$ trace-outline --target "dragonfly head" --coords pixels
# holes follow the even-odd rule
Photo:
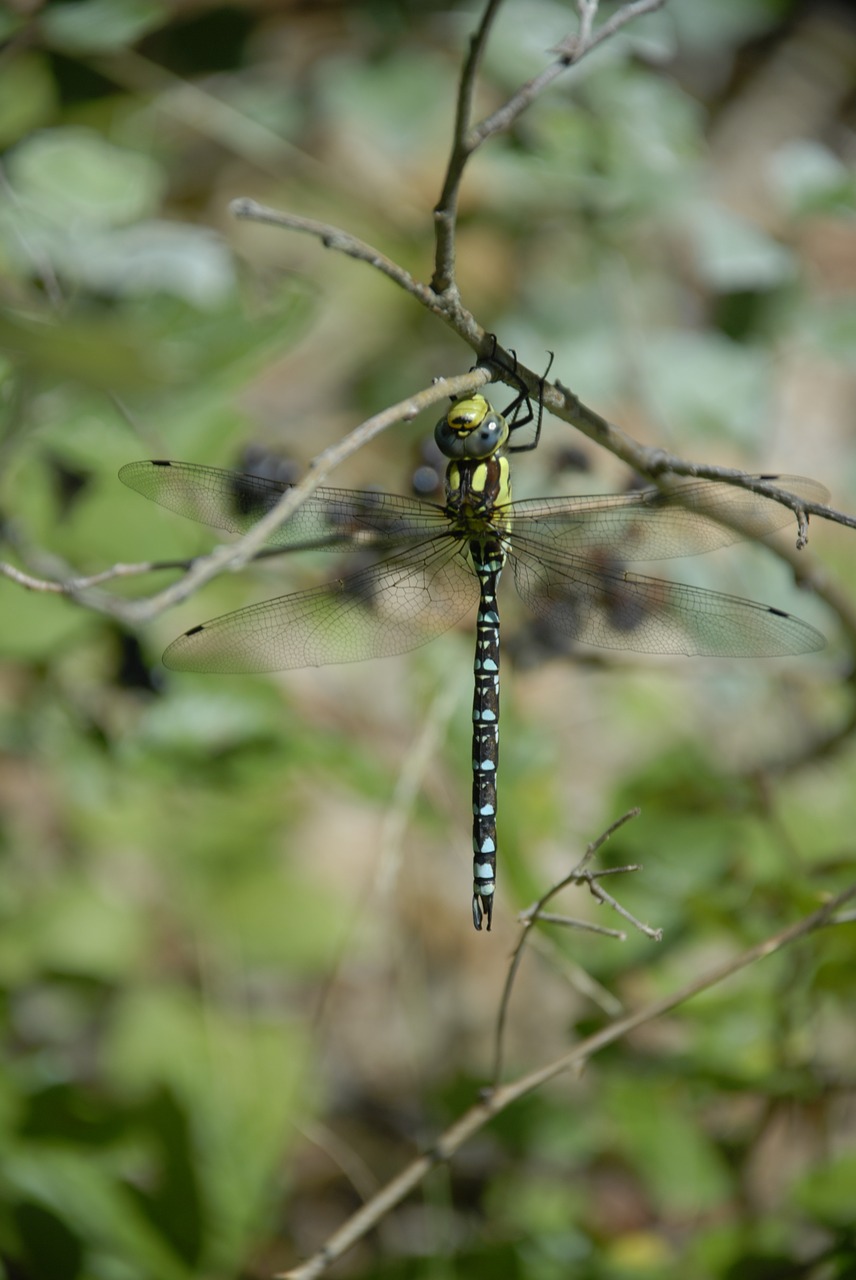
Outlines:
[[[485,397],[477,394],[454,402],[447,413],[435,426],[435,440],[444,456],[454,459],[483,459],[493,456],[508,439],[509,431],[508,423],[503,415],[494,410]]]

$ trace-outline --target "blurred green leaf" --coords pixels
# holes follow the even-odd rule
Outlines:
[[[795,139],[780,147],[773,155],[770,162],[770,176],[775,191],[784,207],[792,214],[799,215],[852,204],[856,195],[856,176],[826,147],[811,139]]]
[[[38,128],[49,121],[56,108],[56,90],[46,59],[37,54],[31,53],[10,61],[6,66],[0,80],[0,147],[7,148],[20,139],[27,131]]]
[[[92,630],[91,620],[84,619],[69,600],[55,595],[26,591],[4,577],[0,581],[0,657],[32,663],[47,660],[66,649]]]
[[[44,377],[60,379],[74,377],[79,383],[111,391],[130,391],[151,390],[164,381],[171,372],[161,353],[146,351],[131,333],[106,320],[51,321],[48,327],[8,314],[0,317],[0,347],[22,366]]]
[[[750,440],[769,413],[770,379],[769,358],[763,350],[732,342],[720,334],[684,331],[655,331],[646,336],[644,374],[648,396],[660,415],[690,439],[708,434]]]
[[[444,108],[445,89],[450,87],[449,69],[446,61],[422,51],[418,56],[408,57],[400,53],[386,65],[384,75],[378,77],[375,67],[351,58],[344,58],[319,85],[326,109],[334,117],[346,120],[355,137],[370,136],[391,163],[407,166],[413,156],[421,153],[435,136]],[[390,101],[398,102],[400,106],[393,117],[389,110]]]
[[[856,1198],[856,1155],[847,1152],[805,1174],[793,1188],[793,1198],[795,1205],[829,1227],[852,1231]]]
[[[92,886],[67,878],[31,907],[19,908],[19,919],[9,925],[14,935],[6,945],[16,945],[19,958],[29,952],[35,970],[41,962],[62,972],[78,973],[104,980],[121,979],[132,972],[143,956],[148,937],[143,921],[136,913]]]
[[[123,225],[155,212],[166,180],[162,169],[151,156],[112,144],[90,129],[63,128],[43,131],[20,143],[7,158],[9,179],[27,217],[36,217],[71,234],[78,223],[100,228]]]
[[[73,239],[44,238],[39,247],[48,254],[55,267],[76,281],[94,290],[134,297],[160,293],[171,294],[201,309],[218,307],[229,297],[236,283],[231,255],[225,243],[214,233],[205,229],[176,223],[141,221],[133,226],[90,235],[80,234]]]
[[[795,279],[797,268],[795,255],[752,223],[710,201],[695,209],[690,221],[695,248],[697,268],[704,279],[715,289],[725,291],[770,289]]]
[[[706,0],[683,0],[680,5],[669,8],[667,16],[678,28],[682,42],[691,49],[703,51],[708,54],[717,46],[727,49],[739,41],[759,36],[782,20],[790,10],[788,0],[718,0],[715,5],[708,4]]]
[[[121,1267],[124,1275],[133,1279],[156,1275],[165,1280],[190,1280],[195,1268],[186,1266],[166,1245],[161,1235],[146,1219],[129,1190],[118,1183],[108,1164],[97,1161],[89,1154],[46,1142],[27,1146],[20,1143],[6,1150],[2,1166],[2,1177],[7,1193],[36,1205],[65,1224],[72,1235],[86,1242],[85,1255],[101,1257],[92,1274],[107,1275],[102,1266]]]
[[[696,1215],[716,1209],[731,1193],[731,1182],[727,1166],[713,1144],[701,1131],[688,1101],[677,1088],[665,1088],[641,1075],[634,1079],[610,1079],[603,1103],[614,1127],[614,1139],[618,1147],[638,1170],[648,1197],[663,1210],[681,1215]]]
[[[79,0],[71,3],[57,4],[47,7],[42,17],[42,29],[49,44],[70,54],[105,53],[120,50],[161,26],[169,11],[168,6],[155,0]]]
[[[202,1272],[235,1272],[269,1212],[274,1200],[274,1179],[284,1151],[294,1136],[295,1107],[305,1107],[307,1048],[302,1031],[278,1018],[272,1021],[219,1012],[209,1004],[205,1009],[180,991],[152,987],[128,995],[116,1023],[108,1052],[112,1075],[127,1088],[145,1089],[167,1085],[181,1100],[193,1134],[204,1217],[218,1226],[206,1239],[207,1255],[201,1266]]]
[[[850,369],[856,365],[856,302],[849,294],[839,298],[828,298],[812,303],[807,303],[794,318],[795,337],[813,348],[825,358],[837,360]]]
[[[260,741],[264,742],[277,735],[283,716],[283,708],[259,681],[245,681],[236,689],[210,688],[210,681],[197,681],[194,688],[184,687],[171,698],[153,704],[147,713],[141,728],[140,740],[148,746],[166,748],[178,754],[205,754],[230,749],[239,749]]]

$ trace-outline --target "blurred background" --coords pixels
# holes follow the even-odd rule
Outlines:
[[[341,561],[315,552],[229,576],[135,635],[70,600],[0,583],[0,1274],[19,1280],[263,1277],[307,1253],[471,1102],[490,1074],[492,1036],[519,910],[571,869],[589,841],[632,804],[643,810],[604,850],[602,865],[644,864],[609,887],[664,940],[547,931],[525,961],[509,1013],[506,1073],[537,1067],[623,1010],[636,1008],[806,913],[853,878],[856,815],[849,626],[768,549],[748,546],[667,568],[671,575],[790,609],[825,631],[828,648],[808,657],[739,663],[562,649],[505,599],[499,893],[493,933],[476,935],[470,922],[470,721],[473,621],[404,658],[254,678],[175,675],[159,664],[165,643],[201,619],[340,574]],[[154,507],[118,483],[121,464],[160,456],[294,476],[366,416],[473,361],[456,338],[378,274],[305,237],[230,219],[228,202],[239,195],[345,227],[426,280],[461,61],[481,12],[474,4],[11,0],[0,16],[0,509],[4,559],[43,577],[208,551],[220,536]],[[597,50],[473,159],[463,183],[458,260],[464,304],[531,368],[544,367],[637,438],[702,462],[811,475],[852,511],[856,398],[856,28],[849,5],[772,0],[676,0]],[[502,1115],[336,1267],[342,1277],[856,1277],[856,1044],[852,926],[825,931],[652,1025]],[[569,2],[506,0],[488,45],[476,101],[478,117],[498,107],[576,25]],[[516,462],[515,495],[620,492],[634,477],[563,423],[546,421],[539,449]],[[331,483],[410,493],[434,420],[392,430],[337,472]],[[815,519],[801,565],[853,601],[852,534]],[[568,913],[620,925],[578,890],[561,900]],[[167,585],[172,573],[111,586],[129,597]]]

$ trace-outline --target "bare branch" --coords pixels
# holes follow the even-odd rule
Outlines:
[[[117,563],[105,570],[91,575],[77,576],[66,576],[55,579],[37,577],[25,572],[6,562],[0,562],[0,575],[29,590],[75,597],[109,581],[139,576],[159,571],[175,569],[188,570],[193,562],[186,560],[150,561],[135,563]],[[44,562],[48,559],[42,552],[40,557]],[[65,572],[64,565],[61,572]]]
[[[458,201],[461,177],[470,154],[467,138],[470,125],[475,84],[487,39],[501,0],[489,0],[478,30],[472,38],[468,55],[463,66],[457,101],[451,153],[441,195],[434,210],[436,246],[432,290],[439,295],[444,295],[455,288],[455,237]]]
[[[463,1145],[512,1104],[561,1074],[582,1067],[594,1055],[638,1028],[654,1021],[755,963],[829,925],[848,922],[849,913],[841,913],[841,907],[856,897],[856,884],[852,884],[817,910],[738,955],[714,967],[672,993],[606,1025],[557,1059],[507,1084],[487,1093],[458,1120],[443,1133],[430,1151],[418,1157],[340,1227],[311,1258],[278,1276],[276,1280],[314,1280],[370,1231],[418,1185],[437,1164],[449,1161]]]
[[[573,63],[580,60],[583,55],[604,41],[615,35],[623,26],[664,6],[667,0],[631,0],[608,19],[596,32],[592,31],[593,19],[599,6],[599,0],[578,0],[578,7],[581,12],[581,29],[578,35],[572,35],[553,50],[563,54]],[[583,30],[586,25],[591,33],[589,37],[582,41]],[[593,14],[589,16],[588,10],[594,10]]]
[[[402,267],[374,247],[336,226],[273,209],[248,198],[237,198],[230,203],[229,210],[236,218],[263,223],[311,235],[320,240],[324,246],[368,264],[389,278],[431,310],[442,311],[431,291],[424,285],[417,281]]]
[[[639,809],[632,809],[620,817],[588,845],[580,861],[566,877],[552,887],[529,909],[520,917],[523,928],[511,959],[499,1006],[494,1037],[494,1063],[491,1076],[492,1087],[496,1086],[502,1074],[502,1049],[506,1022],[512,989],[532,927],[538,921],[541,912],[548,902],[566,887],[588,876],[587,867],[603,844],[624,824],[639,815]]]
[[[580,30],[558,47],[559,57],[536,77],[525,84],[503,106],[472,129],[470,125],[474,86],[489,32],[499,7],[499,0],[489,0],[481,22],[471,42],[468,56],[462,69],[451,152],[440,197],[434,211],[436,246],[432,288],[437,295],[458,298],[455,280],[455,232],[460,185],[468,159],[489,137],[507,129],[553,80],[582,59],[587,53],[630,21],[662,6],[666,0],[638,0],[619,11],[595,33],[593,27],[599,0],[579,0]]]
[[[225,570],[238,570],[261,551],[268,536],[295,512],[302,503],[324,480],[332,470],[382,432],[401,420],[408,420],[435,404],[482,387],[491,380],[491,373],[482,367],[461,375],[440,381],[364,421],[340,442],[326,450],[313,461],[311,469],[301,482],[285,490],[281,499],[245,534],[233,543],[217,547],[211,554],[191,561],[153,562],[139,568],[139,572],[178,567],[187,570],[180,580],[152,597],[126,601],[94,588],[94,582],[130,575],[138,570],[138,566],[114,566],[91,578],[77,576],[57,559],[49,558],[58,579],[53,582],[36,579],[8,565],[1,567],[4,575],[31,589],[62,593],[97,611],[116,618],[128,626],[137,626],[151,621],[167,609],[187,598],[200,587]]]
[[[666,0],[637,0],[617,13],[597,31],[592,30],[598,0],[580,0],[581,22],[579,33],[558,47],[559,56],[546,70],[522,87],[506,104],[476,127],[470,128],[474,89],[484,50],[501,0],[488,0],[481,22],[470,44],[459,87],[451,152],[440,197],[434,211],[436,247],[434,272],[430,288],[413,278],[404,268],[370,245],[336,226],[265,207],[250,198],[237,198],[229,207],[235,217],[268,224],[316,236],[325,246],[373,266],[450,325],[477,351],[484,337],[471,314],[462,307],[455,282],[455,234],[460,181],[469,158],[487,138],[509,126],[555,78],[631,20],[662,6]]]
[[[464,307],[456,289],[447,290],[441,297],[434,289],[414,279],[407,271],[371,245],[333,225],[275,210],[245,197],[232,202],[230,209],[234,216],[312,235],[320,240],[323,245],[372,266],[394,282],[435,316],[445,322],[474,352],[488,354],[487,335],[471,313]]]
[[[545,409],[576,428],[599,445],[615,455],[640,474],[656,483],[669,474],[730,483],[772,499],[791,509],[798,517],[798,546],[804,546],[807,541],[805,516],[815,515],[850,528],[856,528],[856,517],[836,510],[825,504],[807,501],[767,481],[759,479],[737,469],[694,462],[670,453],[662,448],[642,445],[627,433],[585,405],[576,394],[557,379],[554,385],[545,385],[543,399]],[[540,380],[531,371],[518,366],[517,375],[529,386],[537,388]]]
[[[587,883],[591,893],[599,902],[609,906],[650,939],[658,942],[662,940],[662,930],[647,925],[634,916],[597,883],[598,876],[584,871],[579,878]],[[624,872],[640,870],[639,866],[629,866],[613,870]]]
[[[580,46],[587,47],[591,41],[593,28],[599,5],[599,0],[577,0],[577,7],[580,14],[580,27],[577,39]]]
[[[613,36],[625,25],[662,7],[667,0],[636,0],[619,10],[597,30],[592,32],[587,40],[583,40],[583,31],[594,19],[583,13],[580,31],[570,36],[557,47],[560,56],[535,77],[521,86],[507,102],[473,129],[468,140],[471,153],[496,133],[507,130],[524,111],[529,108],[550,84],[567,70],[577,64],[596,47]]]
[[[541,912],[538,917],[539,922],[546,924],[553,924],[610,937],[620,941],[625,941],[628,936],[625,932],[607,927],[585,919],[555,913]]]

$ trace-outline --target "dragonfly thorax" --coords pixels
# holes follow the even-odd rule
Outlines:
[[[507,441],[509,434],[509,426],[504,416],[496,411],[484,397],[478,394],[454,402],[447,413],[435,426],[435,442],[446,457],[458,459],[486,459],[496,453]]]
[[[508,458],[494,456],[481,461],[450,461],[446,474],[446,511],[455,517],[458,529],[468,536],[482,536],[500,531],[506,532],[509,526],[508,505],[511,500],[510,468]]]

